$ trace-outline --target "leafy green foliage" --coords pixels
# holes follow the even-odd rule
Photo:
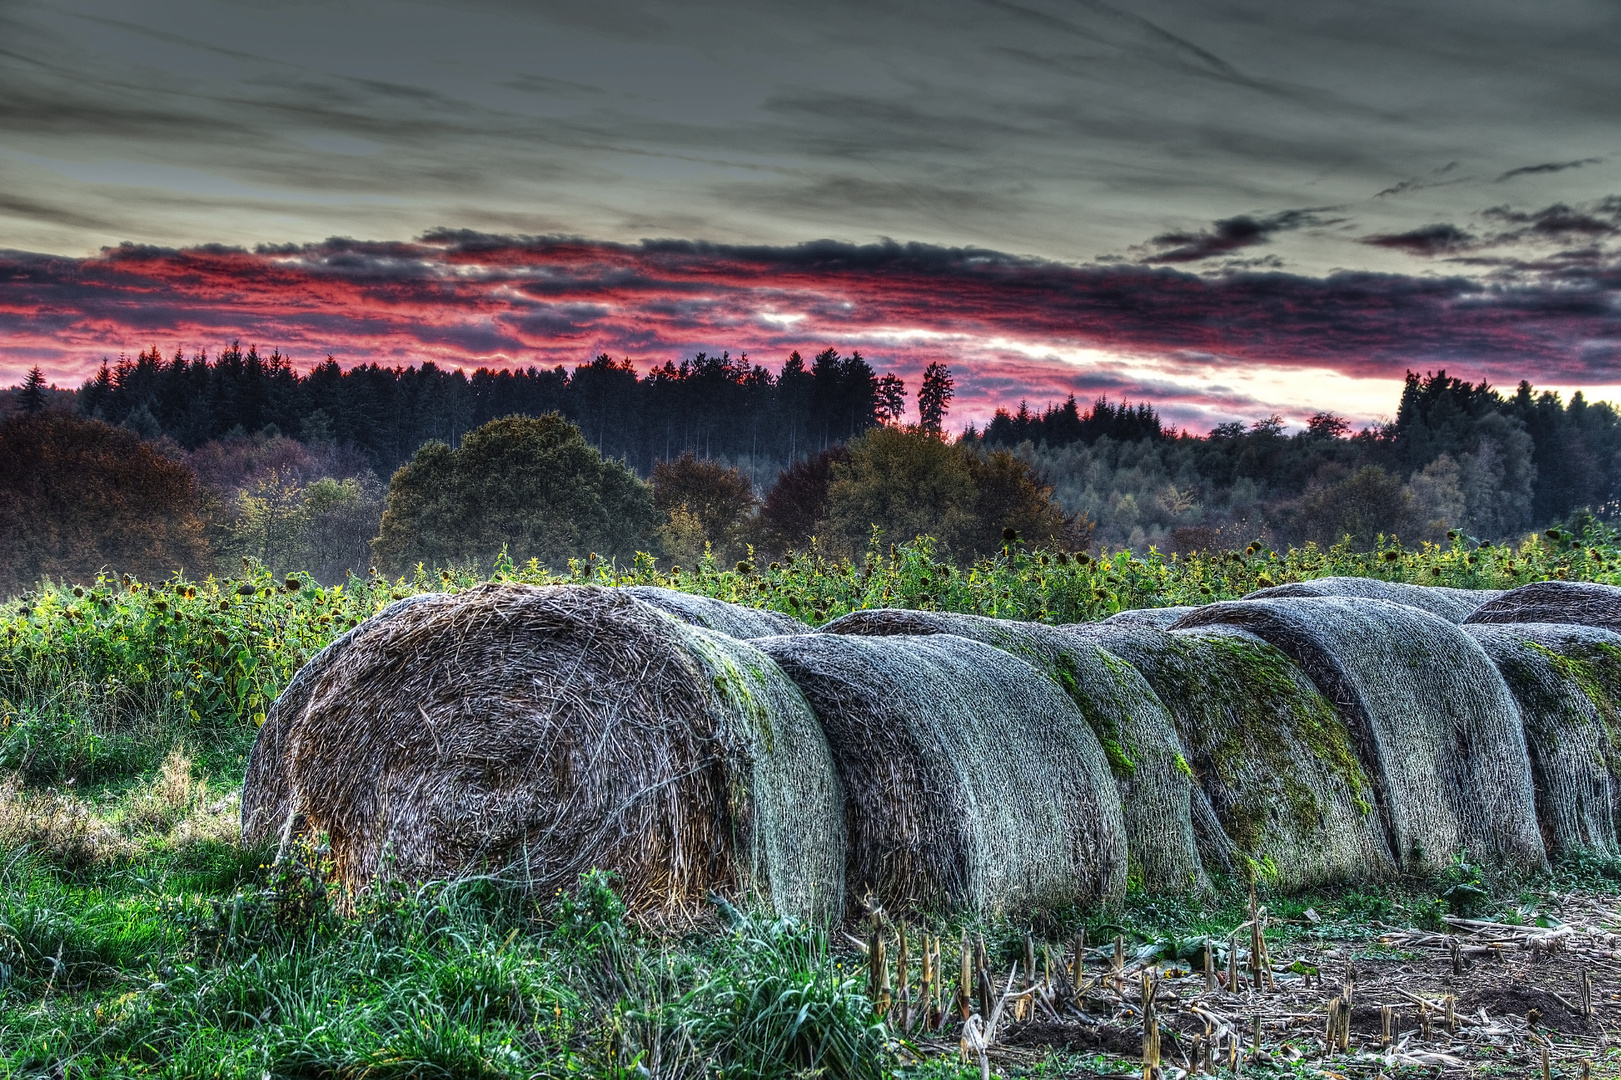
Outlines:
[[[580,429],[555,413],[537,418],[515,416],[495,420],[468,434],[456,450],[436,441],[425,444],[391,481],[380,534],[373,548],[383,566],[399,570],[419,562],[443,566],[488,565],[502,548],[553,567],[593,551],[626,559],[647,542],[657,519],[650,488],[619,463],[607,460],[585,441]]]
[[[942,552],[962,562],[1000,550],[1009,531],[1034,541],[1049,542],[1066,536],[1066,522],[1047,489],[1040,484],[1027,465],[1005,451],[984,453],[965,443],[950,443],[922,431],[883,427],[868,432],[848,445],[848,458],[831,463],[826,512],[830,541],[841,550],[859,551],[875,528],[892,537],[908,540],[924,535],[939,539]]]

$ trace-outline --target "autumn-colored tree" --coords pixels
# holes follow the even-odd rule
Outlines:
[[[0,594],[12,595],[44,577],[85,581],[104,568],[159,580],[181,569],[196,575],[211,569],[212,560],[199,511],[195,476],[186,466],[170,460],[126,430],[64,411],[19,413],[0,422]]]
[[[695,554],[702,555],[703,541],[708,541],[717,558],[729,560],[743,557],[758,501],[751,484],[738,470],[709,461],[700,461],[690,452],[674,460],[658,462],[654,468],[652,482],[655,506],[668,525],[675,525],[675,532],[666,531],[668,555],[690,561]],[[696,553],[691,525],[684,517],[677,522],[676,515],[684,513],[696,521],[701,537],[696,540]]]
[[[794,464],[782,472],[766,496],[759,514],[762,543],[771,553],[780,553],[804,547],[810,537],[825,529],[832,465],[849,459],[849,452],[841,445]]]
[[[648,546],[658,519],[650,487],[616,461],[605,460],[572,423],[553,413],[538,417],[512,416],[492,421],[469,433],[455,451],[442,442],[425,443],[391,480],[380,535],[372,546],[379,563],[391,572],[402,572],[418,562],[434,565],[489,565],[504,545],[515,562],[534,558],[553,568],[589,554],[626,559]]]

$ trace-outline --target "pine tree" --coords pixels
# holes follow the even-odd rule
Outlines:
[[[917,403],[919,414],[919,429],[939,436],[943,431],[944,418],[948,410],[949,403],[954,396],[954,381],[947,366],[938,362],[933,362],[925,369],[922,385],[918,392]]]
[[[19,393],[19,406],[21,411],[27,413],[40,413],[46,408],[46,381],[40,368],[36,366],[29,373]]]

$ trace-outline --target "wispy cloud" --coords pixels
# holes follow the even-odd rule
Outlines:
[[[1590,165],[1602,163],[1603,158],[1591,157],[1571,161],[1552,163],[1544,163],[1512,169],[1505,172],[1495,179],[1499,183],[1521,176],[1557,173]]]

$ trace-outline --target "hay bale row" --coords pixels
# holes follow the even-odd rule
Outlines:
[[[1068,905],[1098,906],[1124,896],[1127,849],[1119,803],[1102,747],[1070,699],[1028,664],[987,644],[948,634],[876,638],[834,633],[761,639],[756,643],[803,691],[827,735],[844,791],[849,844],[844,883],[850,897],[894,911],[914,909],[992,914]]]
[[[1300,597],[1219,602],[1187,614],[1172,629],[1229,625],[1248,630],[1285,652],[1342,711],[1370,776],[1398,867],[1416,873],[1441,872],[1462,849],[1486,863],[1510,867],[1545,866],[1545,850],[1536,825],[1534,794],[1525,740],[1514,699],[1481,646],[1458,626],[1416,608],[1381,600],[1338,597]]]
[[[1136,671],[1091,640],[1069,633],[1070,629],[964,614],[887,609],[857,611],[824,626],[822,633],[867,636],[914,636],[949,634],[980,642],[1021,658],[1065,691],[1105,752],[1121,807],[1133,884],[1153,892],[1184,892],[1208,886],[1199,853],[1194,792],[1169,715],[1153,691]],[[1049,723],[1070,715],[1054,714]]]
[[[498,585],[404,599],[336,641],[301,670],[272,709],[250,759],[241,813],[249,842],[320,831],[330,837],[338,877],[357,888],[383,874],[420,879],[488,869],[523,874],[535,889],[563,888],[592,866],[613,870],[633,907],[670,913],[693,909],[707,893],[768,899],[779,913],[831,919],[866,905],[991,913],[1118,900],[1129,878],[1153,893],[1207,888],[1207,869],[1240,876],[1254,865],[1289,888],[1440,870],[1461,850],[1500,866],[1542,866],[1546,850],[1619,854],[1616,702],[1621,700],[1621,636],[1576,627],[1504,626],[1526,611],[1602,619],[1604,594],[1474,596],[1348,578],[1304,584],[1347,595],[1260,595],[1207,607],[1123,613],[1099,624],[1053,627],[942,613],[865,610],[815,632],[787,617],[666,590]]]
[[[1376,881],[1394,876],[1395,866],[1374,801],[1374,784],[1361,763],[1344,718],[1284,652],[1248,631],[1226,626],[1168,631],[1147,625],[1101,625],[1107,648],[1139,670],[1169,711],[1200,793],[1196,802],[1209,806],[1218,827],[1201,831],[1201,852],[1209,866],[1243,878],[1253,869],[1287,889],[1331,883]]]
[[[590,586],[535,587],[489,584],[455,595],[394,606],[324,652],[277,702],[253,751],[243,795],[243,834],[250,843],[311,830],[329,835],[337,877],[358,888],[382,874],[421,879],[487,869],[522,874],[537,891],[566,887],[593,866],[617,872],[627,901],[639,908],[675,912],[700,903],[706,893],[766,896],[781,914],[836,918],[843,908],[844,821],[842,792],[822,730],[798,690],[767,657],[744,642],[676,621],[621,591]]]
[[[1427,586],[1362,577],[1334,576],[1270,587],[1247,594],[1243,600],[1301,597],[1347,597],[1382,600],[1421,609],[1452,623],[1462,623],[1483,605],[1501,596],[1500,590],[1473,590],[1439,586]]]
[[[1545,843],[1550,852],[1568,856],[1621,857],[1617,823],[1621,813],[1621,633],[1568,623],[1475,623],[1464,627],[1494,662],[1516,700],[1523,725],[1536,790],[1537,812]]]
[[[1526,585],[1502,594],[1474,611],[1465,621],[1470,624],[1569,623],[1621,632],[1621,588],[1605,584],[1551,580]]]

